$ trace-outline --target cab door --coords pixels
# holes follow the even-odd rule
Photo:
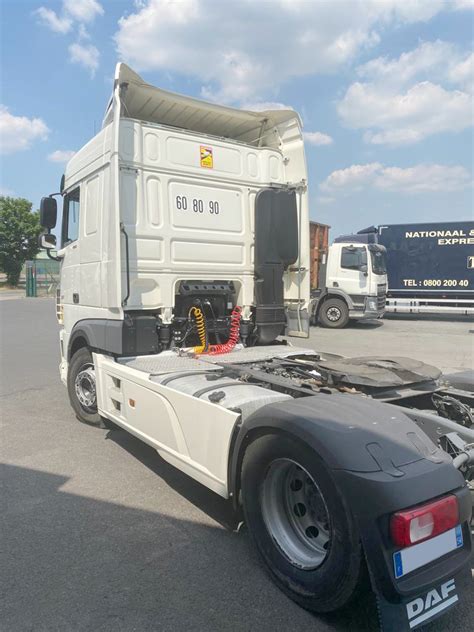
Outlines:
[[[58,256],[62,258],[60,294],[62,305],[80,305],[80,242],[79,238],[80,232],[81,198],[81,187],[78,186],[66,193],[63,200],[63,208],[61,238],[61,248],[58,252]]]
[[[334,276],[331,280],[331,285],[338,287],[350,296],[356,297],[362,295],[367,295],[369,290],[369,267],[368,263],[367,250],[365,246],[348,244],[346,245],[341,245],[340,254],[339,254]]]

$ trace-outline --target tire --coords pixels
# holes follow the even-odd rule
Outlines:
[[[346,326],[349,320],[349,310],[347,304],[342,299],[336,298],[331,298],[323,302],[319,312],[319,321],[322,326],[328,328],[342,328]]]
[[[319,613],[331,612],[347,605],[364,588],[365,568],[357,528],[351,513],[320,457],[306,445],[282,435],[268,435],[258,439],[247,448],[242,465],[242,497],[245,520],[250,534],[270,576],[284,593],[305,609]],[[306,477],[312,480],[303,483]],[[282,494],[278,492],[280,485]]]
[[[70,402],[78,420],[84,423],[104,428],[106,427],[103,418],[98,414],[95,391],[95,375],[93,361],[91,352],[84,346],[74,354],[69,364],[68,370],[67,385]],[[87,382],[89,386],[91,405],[86,405],[85,401]],[[83,401],[81,402],[79,398],[76,386],[82,390]]]

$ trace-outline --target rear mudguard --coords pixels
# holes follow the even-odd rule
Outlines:
[[[357,522],[372,584],[378,603],[381,626],[386,632],[412,630],[442,614],[450,607],[469,595],[468,581],[470,577],[471,536],[469,527],[471,500],[462,475],[453,467],[451,458],[434,444],[401,410],[370,399],[349,394],[320,394],[264,406],[244,421],[235,439],[229,470],[230,488],[236,503],[239,495],[241,465],[246,446],[260,434],[281,433],[292,436],[313,448],[325,462]],[[425,502],[449,492],[458,496],[464,545],[454,551],[397,580],[395,576],[393,558],[396,549],[389,538],[389,518],[393,512]]]

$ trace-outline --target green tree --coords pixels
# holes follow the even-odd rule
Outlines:
[[[38,237],[42,230],[40,225],[38,212],[31,213],[32,204],[27,199],[0,196],[0,269],[6,274],[8,284],[17,287],[22,268],[26,260],[32,259],[39,252]]]

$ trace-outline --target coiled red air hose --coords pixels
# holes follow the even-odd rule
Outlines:
[[[220,344],[209,345],[208,349],[205,353],[212,355],[216,355],[228,353],[232,351],[239,340],[241,315],[242,310],[240,306],[235,306],[231,314],[230,333],[227,342]]]

